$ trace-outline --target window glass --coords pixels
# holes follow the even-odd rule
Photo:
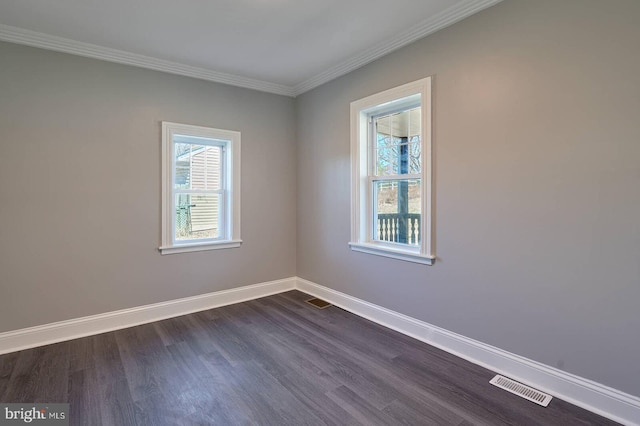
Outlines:
[[[240,246],[240,136],[239,132],[173,123],[163,122],[163,186],[162,245],[160,250],[163,254],[236,247]]]

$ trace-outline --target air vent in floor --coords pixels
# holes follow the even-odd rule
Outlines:
[[[535,389],[500,375],[496,375],[490,382],[492,384],[507,391],[533,402],[542,406],[547,407],[552,398],[552,396],[541,392]]]
[[[333,305],[328,302],[318,298],[313,298],[306,301],[306,302],[316,307],[316,308],[323,309]]]

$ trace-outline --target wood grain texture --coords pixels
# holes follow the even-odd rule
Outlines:
[[[488,384],[494,373],[435,348],[356,316],[333,306],[321,311],[304,302],[309,296],[296,290],[274,296],[103,334],[0,356],[0,402],[69,402],[71,424],[76,425],[397,425],[611,425],[615,423],[556,398],[546,409]]]

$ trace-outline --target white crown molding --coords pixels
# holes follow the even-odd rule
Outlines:
[[[503,0],[465,0],[435,15],[378,45],[368,49],[357,55],[324,71],[309,79],[295,86],[294,91],[295,97],[334,79],[361,67],[381,57],[437,31],[451,25],[484,9],[493,6]]]
[[[296,289],[329,302],[357,315],[436,347],[466,360],[550,394],[558,398],[628,426],[640,426],[640,398],[620,391],[601,384],[526,358],[469,338],[354,297],[297,277]]]
[[[340,63],[293,87],[211,70],[101,46],[0,24],[0,40],[50,50],[169,73],[286,96],[294,97],[356,69],[408,44],[455,23],[473,14],[498,3],[503,0],[464,0],[417,25],[372,48],[368,49],[344,62]]]
[[[37,32],[0,24],[0,40],[50,50],[138,67],[220,83],[287,96],[295,96],[294,89],[288,86],[211,70],[124,51],[81,42]]]
[[[190,297],[84,317],[1,333],[0,334],[0,354],[46,345],[157,321],[196,312],[255,299],[295,289],[296,278],[283,279]]]

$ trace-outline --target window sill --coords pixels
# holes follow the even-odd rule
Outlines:
[[[368,243],[358,243],[350,242],[349,245],[353,251],[382,256],[405,261],[428,265],[433,265],[435,262],[435,257],[421,254],[413,250],[404,250],[399,248],[391,247]]]
[[[225,240],[227,241],[222,241],[202,243],[193,243],[189,244],[158,247],[162,255],[190,252],[213,250],[222,249],[236,248],[241,246],[243,240]]]

